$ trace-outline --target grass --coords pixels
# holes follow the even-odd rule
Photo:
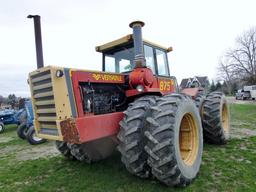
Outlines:
[[[248,104],[232,104],[231,106],[230,104],[230,109],[231,115],[232,125],[237,128],[245,128],[252,129],[256,130],[256,126],[252,126],[255,125],[256,119],[256,105]]]
[[[93,191],[133,192],[148,191],[146,192],[174,191],[255,191],[256,181],[256,168],[254,164],[256,161],[256,150],[255,145],[256,141],[256,137],[250,137],[242,139],[232,139],[226,146],[215,146],[204,144],[203,161],[198,178],[189,186],[185,188],[170,188],[166,187],[155,180],[145,180],[135,177],[128,173],[120,161],[120,155],[117,153],[105,160],[91,165],[83,164],[76,161],[69,161],[59,155],[51,158],[41,158],[36,160],[20,161],[16,160],[17,151],[12,151],[3,154],[1,150],[7,147],[35,147],[33,146],[28,146],[27,142],[16,138],[15,126],[9,126],[6,133],[0,135],[0,142],[3,137],[9,137],[14,139],[4,143],[0,143],[0,191],[86,191],[95,192]],[[249,121],[247,129],[255,129],[256,117],[256,106],[234,104],[230,106],[233,123],[234,120],[243,123]]]

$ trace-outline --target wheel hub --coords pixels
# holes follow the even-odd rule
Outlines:
[[[33,133],[32,137],[34,141],[38,142],[42,140],[42,138],[37,137],[35,133]]]
[[[183,161],[186,165],[191,166],[195,162],[197,155],[199,147],[198,129],[196,125],[194,117],[189,113],[188,113],[184,115],[181,121],[179,136],[179,142],[180,154]]]

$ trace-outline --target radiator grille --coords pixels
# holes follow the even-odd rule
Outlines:
[[[59,136],[56,123],[57,118],[54,99],[53,89],[51,75],[51,71],[47,70],[34,75],[31,75],[31,85],[33,97],[34,99],[35,111],[39,126],[39,133],[49,135]]]

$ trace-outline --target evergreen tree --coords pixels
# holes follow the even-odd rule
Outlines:
[[[212,92],[216,90],[216,87],[214,81],[212,80],[209,90],[211,91],[209,92]]]
[[[215,87],[215,90],[221,91],[222,87],[221,83],[218,81]]]

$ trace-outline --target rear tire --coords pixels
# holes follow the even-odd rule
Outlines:
[[[26,137],[28,142],[32,145],[42,144],[42,143],[46,142],[46,139],[44,139],[37,137],[35,131],[34,126],[30,126],[27,132],[27,133]]]
[[[228,108],[227,101],[224,94],[221,92],[213,92],[209,94],[208,94],[205,100],[203,107],[203,122],[204,138],[206,142],[214,144],[225,144],[229,138],[230,127],[229,112]]]
[[[26,140],[26,133],[28,130],[26,123],[23,123],[19,125],[17,129],[17,133],[18,137],[24,140],[25,138]]]
[[[55,142],[57,150],[65,157],[68,159],[73,160],[77,159],[71,154],[71,150],[68,146],[67,142],[61,141],[57,141]]]
[[[0,123],[0,133],[3,133],[5,129],[5,125],[1,122]]]
[[[206,98],[203,90],[199,90],[196,96],[195,97],[195,104],[199,111],[200,116],[202,117],[202,109],[205,98]]]
[[[146,143],[146,139],[144,135],[146,128],[145,122],[150,106],[155,105],[156,101],[155,102],[156,96],[144,96],[132,102],[124,113],[124,117],[120,124],[120,131],[117,136],[120,142],[117,149],[121,154],[121,160],[124,165],[128,171],[134,175],[138,176],[142,178],[146,178],[150,176],[151,168],[147,164],[147,160],[148,156],[144,149]]]
[[[71,150],[71,154],[78,160],[82,162],[89,163],[97,162],[98,161],[106,158],[110,156],[116,148],[116,142],[110,137],[107,137],[96,140],[95,140],[81,144],[68,144]]]
[[[149,156],[148,163],[152,168],[152,174],[161,182],[169,186],[185,186],[191,183],[192,181],[197,175],[199,171],[202,159],[203,141],[202,128],[198,110],[190,97],[179,94],[171,94],[173,95],[168,95],[161,98],[157,99],[157,104],[155,107],[151,107],[152,113],[152,117],[148,117],[147,121],[149,124],[149,130],[144,133],[148,139],[148,142],[145,148]]]

